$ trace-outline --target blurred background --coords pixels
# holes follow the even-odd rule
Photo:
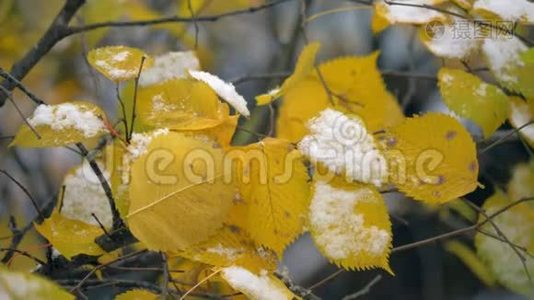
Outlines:
[[[268,132],[268,108],[254,108],[254,97],[277,86],[284,78],[276,75],[292,71],[296,58],[305,42],[299,27],[301,22],[301,1],[287,1],[266,10],[224,18],[217,21],[194,24],[173,23],[162,25],[104,29],[69,37],[57,45],[37,65],[23,81],[33,92],[51,104],[77,99],[91,101],[104,108],[111,118],[116,115],[115,85],[90,68],[85,58],[89,49],[107,45],[123,45],[140,48],[152,55],[173,51],[196,50],[203,68],[226,80],[235,82],[237,89],[249,102],[249,108],[255,111],[253,121],[241,125],[257,132]],[[345,55],[365,55],[380,49],[379,68],[385,72],[384,79],[390,91],[396,96],[406,115],[427,111],[445,111],[434,78],[443,61],[431,54],[419,41],[416,28],[412,26],[392,26],[375,36],[371,29],[371,10],[355,1],[327,0],[306,1],[306,31],[308,40],[322,42],[317,62]],[[345,272],[314,288],[315,294],[325,299],[341,299],[360,290],[370,282],[374,283],[363,299],[521,299],[498,288],[486,288],[479,280],[455,255],[448,253],[440,242],[422,247],[393,254],[390,261],[395,277],[378,270]],[[31,149],[9,148],[10,138],[23,122],[10,102],[0,108],[0,168],[7,171],[29,189],[30,193],[43,205],[54,199],[68,170],[81,162],[80,156],[66,148]],[[6,71],[35,44],[63,4],[64,0],[0,0],[0,66]],[[386,197],[392,217],[395,245],[402,245],[462,227],[467,224],[454,210],[447,207],[433,208],[405,199],[398,193],[387,193]],[[74,19],[73,24],[85,24],[113,20],[136,20],[176,15],[191,16],[187,0],[89,0]],[[466,197],[478,204],[491,195],[495,186],[504,186],[510,178],[513,165],[529,160],[528,154],[519,140],[512,138],[480,156],[480,181],[485,187]],[[306,287],[313,285],[338,269],[318,253],[309,237],[305,235],[289,249],[283,262],[295,282]],[[8,218],[14,215],[19,227],[32,219],[35,213],[22,190],[5,177],[0,177],[0,242],[3,247],[9,244]],[[263,4],[263,0],[193,0],[194,7],[202,7],[194,15],[212,15]],[[20,248],[42,257],[42,242],[35,233],[29,232]],[[24,115],[29,116],[36,106],[17,90],[13,96]],[[257,138],[246,131],[238,131],[233,141],[238,144],[254,142]],[[23,269],[31,264],[17,256],[11,263]],[[399,76],[396,72],[420,74],[425,76]],[[480,136],[478,129],[467,124],[476,138]],[[459,238],[471,245],[472,236],[467,235]],[[318,14],[339,9],[337,13]],[[510,128],[504,125],[503,132]]]

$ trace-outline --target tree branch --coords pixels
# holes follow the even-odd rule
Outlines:
[[[74,15],[85,2],[85,0],[67,0],[64,5],[47,30],[34,47],[29,50],[23,58],[13,65],[10,71],[11,75],[18,80],[23,79],[27,74],[40,60],[47,53],[60,41],[64,38],[68,36],[68,24]],[[8,90],[11,91],[18,85],[11,80],[5,80],[0,84]],[[0,95],[0,107],[5,104],[6,96],[4,95]]]

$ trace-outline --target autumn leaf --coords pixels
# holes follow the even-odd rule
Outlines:
[[[304,137],[298,145],[298,149],[316,166],[318,165],[323,166],[332,174],[344,176],[348,180],[353,180],[365,183],[370,183],[377,186],[383,185],[387,180],[388,175],[387,168],[387,162],[372,134],[368,132],[362,120],[357,115],[346,115],[339,111],[331,109],[326,109],[317,116],[309,121],[307,125],[311,134]]]
[[[91,50],[88,54],[87,58],[90,64],[97,70],[110,80],[116,82],[124,81],[134,79],[139,74],[139,70],[143,61],[142,68],[149,68],[153,63],[153,59],[147,55],[141,50],[124,46],[109,46]]]
[[[145,87],[139,89],[138,94],[137,113],[144,123],[156,127],[163,127],[180,130],[199,130],[214,127],[220,124],[224,109],[223,105],[219,101],[216,95],[206,84],[188,79],[172,79],[161,83],[155,84]]]
[[[267,138],[257,143],[240,148],[234,148],[233,153],[238,162],[237,179],[242,199],[246,202],[248,209],[245,228],[257,243],[273,250],[280,256],[285,248],[302,233],[307,206],[309,189],[307,172],[300,154],[288,141],[271,138]]]
[[[40,137],[37,136],[29,126],[25,124],[20,127],[11,146],[32,147],[51,147],[62,146],[70,144],[94,139],[108,131],[104,122],[106,118],[101,109],[92,103],[80,101],[76,101],[53,105],[40,104],[35,110],[32,116],[27,120]]]
[[[215,234],[217,229],[221,228],[234,196],[234,187],[223,182],[222,164],[223,151],[211,141],[200,138],[187,137],[179,133],[169,132],[152,138],[143,154],[133,162],[131,169],[131,181],[129,191],[130,202],[129,213],[127,217],[129,226],[133,234],[150,249],[155,249],[164,251],[181,250],[207,239],[211,235]]]
[[[460,116],[471,120],[482,128],[484,137],[488,137],[500,127],[508,117],[510,109],[510,104],[506,95],[501,90],[494,86],[483,82],[480,78],[461,70],[443,68],[438,72],[439,86],[443,99],[450,109]]]
[[[299,82],[304,79],[312,72],[314,68],[315,58],[320,47],[320,42],[314,42],[305,46],[300,55],[297,61],[294,72],[285,80],[281,87],[277,88],[266,94],[260,95],[256,97],[257,105],[265,105],[269,104],[286,93],[290,89],[296,85]]]
[[[479,14],[488,19],[503,21],[510,21],[515,22],[530,23],[534,22],[534,3],[530,2],[527,0],[510,0],[504,5],[500,0],[476,0],[473,5],[473,10],[471,13]],[[507,22],[500,22],[501,26],[507,26]]]
[[[54,211],[50,217],[46,219],[40,224],[35,224],[36,230],[44,237],[64,256],[69,259],[79,254],[84,254],[96,256],[105,253],[94,241],[98,236],[103,234],[102,230],[99,226],[91,225],[82,221],[67,218],[57,211]]]
[[[531,159],[530,161],[525,163],[521,163],[513,167],[512,171],[512,175],[510,180],[507,185],[507,194],[510,199],[518,199],[525,198],[534,197],[534,185],[532,184],[534,181],[534,160]],[[530,201],[529,205],[534,208],[534,204]]]
[[[524,254],[526,270],[520,258],[515,251],[511,248],[509,244],[489,236],[477,232],[475,236],[475,243],[478,254],[489,267],[499,282],[507,288],[515,292],[530,298],[534,297],[534,288],[528,273],[532,274],[534,271],[534,257]],[[506,211],[493,218],[493,222],[512,244],[526,248],[531,254],[534,250],[534,224],[530,221],[534,219],[534,209],[526,203],[522,203],[514,206]],[[503,192],[498,191],[492,196],[486,200],[482,208],[486,211],[486,214],[490,216],[512,202]],[[492,225],[487,223],[483,225],[480,229],[493,235],[499,236]],[[479,215],[479,222],[485,221],[485,216]]]
[[[379,131],[400,123],[404,117],[399,105],[396,100],[387,90],[376,65],[379,52],[376,52],[368,56],[359,57],[355,56],[342,57],[325,62],[319,66],[320,71],[326,85],[331,92],[331,100],[316,72],[312,77],[301,81],[287,91],[282,103],[277,121],[277,133],[279,137],[288,139],[293,142],[297,142],[309,131],[304,127],[308,120],[327,107],[333,108],[358,115],[366,124],[368,130],[372,132]]]
[[[26,299],[45,300],[49,299],[66,300],[76,299],[75,297],[51,281],[34,274],[11,271],[3,267],[0,267],[0,297],[3,299]]]
[[[251,300],[276,299],[282,300],[284,299],[291,300],[300,298],[296,296],[284,285],[284,283],[272,275],[264,273],[260,273],[259,275],[253,273],[243,268],[235,266],[223,268],[221,272],[222,277],[236,290],[241,292]]]
[[[427,114],[406,119],[401,125],[389,129],[390,136],[385,139],[386,154],[389,163],[390,179],[402,192],[415,199],[431,203],[444,203],[466,194],[476,189],[477,185],[478,165],[475,145],[471,137],[464,127],[455,118],[439,113],[427,113]]]
[[[417,24],[423,24],[428,23],[434,20],[442,20],[446,19],[446,15],[441,12],[423,7],[417,7],[411,6],[390,4],[383,0],[375,2],[375,12],[387,20],[392,24],[398,23]],[[447,1],[445,0],[417,0],[411,3],[421,6],[426,5],[434,6]]]
[[[219,267],[229,267],[233,265],[239,266],[256,273],[265,270],[274,271],[276,268],[276,255],[267,249],[256,246],[254,242],[243,229],[233,225],[226,225],[218,230],[216,234],[207,240],[194,245],[182,251],[174,252],[178,255],[192,260]]]
[[[378,267],[392,273],[389,264],[388,259],[392,246],[392,240],[391,225],[386,205],[380,193],[373,186],[346,182],[340,176],[329,182],[315,180],[312,193],[312,197],[309,212],[310,231],[314,241],[321,253],[330,261],[346,269],[356,269],[363,270]]]

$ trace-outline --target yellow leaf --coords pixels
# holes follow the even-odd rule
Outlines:
[[[374,11],[371,18],[372,18],[371,23],[371,29],[373,33],[373,34],[377,34],[381,32],[387,28],[390,24],[389,22],[383,15],[379,14],[375,11]]]
[[[220,228],[229,209],[234,195],[234,186],[224,183],[222,170],[223,152],[220,148],[214,147],[213,142],[185,136],[179,133],[169,132],[169,133],[153,137],[145,153],[135,160],[131,168],[131,180],[129,192],[130,200],[129,212],[127,219],[132,233],[150,249],[155,249],[164,251],[181,250],[206,239]]]
[[[263,270],[275,271],[276,267],[276,256],[268,250],[255,246],[254,241],[239,227],[232,225],[226,225],[213,236],[207,240],[181,251],[176,252],[177,255],[196,261],[215,266],[222,267],[227,267],[235,265],[245,268],[254,272],[259,272]]]
[[[269,104],[284,94],[288,90],[293,87],[299,82],[305,78],[313,71],[315,62],[315,58],[320,47],[320,42],[314,42],[305,46],[300,55],[297,61],[293,74],[287,78],[284,82],[281,87],[267,94],[260,95],[256,97],[257,105],[265,105]]]
[[[25,124],[20,127],[11,146],[32,147],[49,147],[62,146],[70,144],[94,139],[107,132],[107,130],[104,122],[105,116],[101,109],[92,103],[80,101],[75,101],[56,105],[49,105],[43,104],[38,106],[33,113],[32,117],[28,118],[28,122],[35,130],[39,134],[40,138],[33,132],[29,126]]]
[[[498,0],[485,0],[481,1],[479,0],[474,3],[471,13],[480,15],[484,18],[494,21],[500,21],[498,24],[504,27],[510,27],[509,23],[503,21],[523,23],[534,23],[534,3],[527,0],[516,0],[507,2],[508,5],[502,5],[502,2]]]
[[[152,85],[139,89],[138,94],[137,113],[144,123],[157,127],[165,127],[178,130],[199,130],[214,127],[222,123],[221,116],[225,108],[218,99],[216,94],[205,84],[200,82],[188,79],[173,79],[161,83]]]
[[[345,182],[341,177],[335,177],[332,181],[328,182],[320,180],[315,180],[309,212],[310,232],[319,250],[330,261],[347,269],[357,269],[361,270],[378,267],[392,273],[388,260],[392,245],[391,225],[386,205],[380,193],[373,186]]]
[[[277,121],[277,132],[279,137],[288,139],[293,142],[297,142],[309,131],[304,127],[308,120],[327,107],[331,107],[358,115],[364,120],[369,131],[373,132],[381,130],[400,123],[404,117],[397,101],[387,90],[376,65],[377,58],[380,53],[376,52],[368,56],[359,57],[353,56],[339,58],[325,62],[318,66],[326,84],[333,94],[333,106],[320,79],[315,72],[312,77],[298,83],[285,94],[283,103],[280,108],[279,117]]]
[[[403,192],[414,199],[437,204],[444,203],[464,195],[474,190],[477,186],[478,166],[476,148],[472,138],[463,126],[455,118],[439,113],[428,113],[422,116],[416,116],[409,118],[399,126],[391,128],[385,144],[389,149],[386,153],[389,163],[390,180]]]
[[[160,298],[159,295],[153,293],[146,290],[139,289],[135,289],[117,295],[114,300],[155,300]]]
[[[239,291],[252,300],[274,299],[281,300],[285,299],[289,300],[296,299],[301,299],[295,295],[286,287],[282,281],[270,274],[262,273],[259,275],[253,273],[243,268],[237,266],[233,266],[222,269],[221,275],[234,289]]]
[[[124,46],[109,46],[91,50],[88,54],[87,58],[90,64],[97,70],[112,81],[118,82],[133,79],[138,75],[141,64],[144,56],[143,69],[148,68],[153,64],[153,60],[142,51],[138,49]]]
[[[507,194],[510,199],[519,199],[523,198],[534,197],[534,160],[532,159],[527,163],[522,163],[515,166],[512,171],[512,177],[507,186]],[[534,205],[531,201],[529,204],[534,208]]]
[[[443,68],[438,72],[439,86],[443,99],[449,108],[460,116],[471,120],[482,128],[485,138],[489,137],[494,131],[498,129],[507,118],[510,110],[510,104],[507,97],[501,90],[494,86],[484,82],[478,77],[461,70],[455,69]]]
[[[518,97],[510,97],[511,105],[509,120],[512,126],[517,129],[521,128],[519,133],[527,142],[531,147],[534,147],[534,124],[526,125],[530,122],[534,121],[534,98],[530,99],[526,101]]]
[[[475,236],[475,243],[478,254],[481,258],[489,267],[500,283],[507,288],[528,298],[534,298],[534,286],[531,281],[530,277],[526,272],[520,258],[512,248],[506,243],[492,237],[477,232]],[[516,205],[492,219],[494,223],[507,238],[512,243],[522,247],[526,248],[529,253],[534,253],[534,224],[532,221],[534,218],[534,209],[526,203]],[[503,192],[497,191],[493,196],[486,200],[482,208],[485,210],[487,215],[491,215],[512,202]],[[524,255],[526,267],[530,274],[534,274],[534,258],[530,255]],[[491,224],[486,223],[480,229],[495,236],[499,236]],[[485,220],[485,216],[479,215],[479,222]]]
[[[267,138],[258,143],[239,148],[234,148],[231,152],[233,158],[237,158],[238,166],[237,173],[238,183],[241,195],[248,207],[246,229],[257,243],[273,250],[280,256],[286,246],[302,233],[308,201],[309,188],[307,171],[300,153],[286,140]]]
[[[491,287],[496,285],[496,279],[488,268],[480,259],[473,250],[463,243],[459,241],[455,240],[451,240],[446,242],[444,246],[445,249],[459,258],[484,284]]]
[[[279,110],[279,115],[276,124],[277,137],[288,140],[292,142],[297,142],[309,132],[305,126],[307,121],[329,106],[328,98],[323,86],[313,78],[307,78],[299,83],[295,86],[287,91],[283,98],[283,102]]]
[[[500,84],[507,89],[520,93],[527,98],[534,98],[534,87],[531,80],[534,76],[534,48],[529,48],[520,40],[514,36],[498,39],[485,39],[482,46],[482,51],[490,69]]]
[[[79,254],[95,255],[94,256],[103,254],[105,252],[93,241],[99,236],[103,234],[102,230],[100,227],[88,224],[78,220],[73,220],[65,217],[55,210],[50,217],[41,224],[35,224],[36,230],[43,236],[63,255],[68,259]]]
[[[75,299],[75,297],[53,282],[34,274],[10,271],[1,266],[0,271],[0,295],[4,299],[24,299],[45,300],[49,299],[66,300]]]

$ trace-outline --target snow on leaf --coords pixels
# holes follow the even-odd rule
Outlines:
[[[82,165],[76,167],[67,174],[63,183],[64,191],[62,197],[61,210],[61,214],[66,217],[74,220],[78,220],[93,225],[99,225],[92,215],[94,213],[102,224],[107,228],[111,228],[112,224],[112,215],[108,200],[100,182],[86,160]],[[109,178],[109,173],[101,166],[105,177]]]
[[[534,99],[526,101],[520,98],[516,97],[510,97],[511,104],[511,108],[510,113],[509,120],[513,127],[517,129],[529,123],[530,122],[534,121]],[[522,128],[519,132],[520,135],[525,138],[528,143],[531,147],[534,147],[534,123]]]
[[[511,249],[509,244],[477,232],[475,236],[475,243],[478,254],[486,264],[487,263],[499,282],[507,288],[528,298],[534,297],[534,286],[525,270],[520,258],[513,249]],[[534,209],[526,203],[522,203],[493,218],[493,222],[512,243],[521,247],[525,247],[531,254],[534,250],[534,224],[532,221],[534,218]],[[512,200],[508,199],[504,193],[497,191],[493,196],[486,200],[482,208],[485,210],[487,215],[491,215],[505,206],[511,203]],[[534,258],[528,255],[524,255],[525,263],[530,274],[534,274]],[[482,226],[481,230],[498,236],[491,224],[488,223]],[[479,215],[479,222],[485,220],[485,216]]]
[[[153,63],[153,59],[149,57],[141,50],[124,46],[109,46],[91,50],[88,54],[87,58],[90,64],[97,70],[109,79],[116,82],[128,80],[137,77],[142,60],[144,56],[143,69],[149,68]]]
[[[501,90],[494,86],[484,82],[478,77],[461,70],[455,69],[443,68],[438,72],[439,87],[444,101],[450,109],[460,116],[471,120],[482,128],[485,138],[489,137],[492,133],[500,127],[508,117],[510,109],[510,103],[507,96]]]
[[[501,85],[510,90],[521,93],[527,98],[534,98],[534,87],[531,80],[534,76],[534,48],[528,49],[516,36],[506,36],[508,37],[497,39],[485,39],[482,46],[482,51],[491,71]]]
[[[417,7],[405,5],[389,4],[384,0],[376,1],[375,8],[375,12],[387,19],[392,24],[397,23],[420,24],[424,24],[434,20],[445,20],[446,15],[438,11],[422,7]],[[422,6],[427,5],[431,6],[439,4],[446,1],[442,0],[397,0],[396,3],[410,4]]]
[[[445,23],[436,23],[433,28],[429,26],[421,27],[419,33],[421,40],[428,49],[434,54],[439,57],[455,59],[461,59],[465,58],[478,49],[481,43],[480,39],[469,38],[465,37],[461,38],[457,37],[458,33],[459,24],[470,26],[474,28],[474,23],[465,23],[469,21],[457,18],[453,18],[451,22]],[[433,33],[429,31],[433,29]]]
[[[180,133],[171,132],[152,138],[146,152],[134,161],[131,170],[131,179],[129,191],[130,205],[127,219],[132,233],[150,249],[167,251],[184,249],[194,244],[205,240],[220,228],[230,207],[234,191],[233,186],[223,182],[222,169],[223,151],[211,141],[204,139],[188,137]]]
[[[315,62],[315,58],[320,47],[320,42],[314,42],[305,46],[300,55],[297,61],[293,74],[286,79],[280,88],[266,94],[260,95],[256,97],[257,105],[266,105],[272,102],[281,96],[289,89],[305,78],[313,71]]]
[[[53,282],[34,274],[11,271],[3,267],[0,267],[0,299],[24,299],[45,300],[49,299],[66,300],[76,299],[75,297]]]
[[[233,149],[237,163],[236,176],[241,195],[248,208],[246,215],[245,229],[257,243],[273,250],[280,256],[286,246],[298,237],[303,230],[305,215],[309,200],[308,196],[309,190],[307,170],[303,163],[303,159],[300,153],[286,140],[267,138],[259,142],[243,147]]]
[[[102,229],[98,226],[88,224],[82,221],[70,219],[64,216],[59,212],[55,210],[49,218],[45,219],[42,224],[35,224],[36,230],[43,236],[63,255],[68,259],[79,254],[95,255],[100,255],[106,253],[93,241],[99,236],[103,234]]]
[[[250,117],[250,113],[247,107],[247,102],[241,95],[237,93],[233,84],[225,82],[218,77],[212,74],[202,71],[189,70],[189,74],[195,79],[203,82],[207,84],[223,99],[228,102],[231,106],[235,108],[237,112],[246,117]]]
[[[271,251],[256,246],[254,242],[243,229],[233,225],[226,225],[215,234],[207,240],[194,245],[182,251],[178,251],[174,254],[199,262],[220,267],[228,267],[234,265],[242,267],[255,272],[259,272],[263,270],[275,271],[276,267],[276,255]]]
[[[444,203],[473,191],[477,186],[478,164],[475,144],[466,129],[453,117],[439,113],[428,113],[424,115],[408,118],[401,124],[390,129],[384,143],[388,150],[384,152],[388,158],[390,180],[403,192],[414,199],[432,203]]]
[[[28,123],[40,134],[40,140],[26,124],[21,126],[12,144],[24,147],[46,147],[61,146],[73,143],[80,142],[97,137],[107,131],[104,121],[105,117],[104,113],[95,105],[89,102],[77,101],[53,105],[42,104],[37,107],[31,117],[27,119]]]
[[[382,185],[387,179],[387,162],[385,158],[378,149],[376,144],[372,135],[368,133],[362,120],[356,116],[349,116],[333,109],[327,108],[314,118],[308,122],[308,126],[310,134],[304,137],[298,145],[299,150],[305,155],[314,163],[320,163],[334,174],[343,175],[348,179],[355,180],[365,183],[371,183],[377,186]]]
[[[527,0],[509,0],[505,1],[499,0],[478,0],[473,4],[473,9],[478,13],[484,15],[495,15],[500,19],[506,21],[513,21],[526,22],[530,23],[534,22],[534,3]],[[504,23],[501,25],[505,25]]]
[[[138,96],[137,113],[142,121],[149,125],[157,127],[165,127],[178,130],[199,130],[214,127],[221,123],[223,106],[218,99],[216,94],[204,83],[189,79],[174,79],[163,82],[138,89]]]
[[[200,70],[200,64],[198,59],[193,51],[186,51],[184,52],[171,52],[155,57],[153,66],[146,69],[141,73],[139,80],[139,85],[143,87],[164,82],[173,79],[180,79],[187,78],[188,75],[187,70]]]
[[[222,277],[235,289],[241,292],[251,300],[287,300],[298,299],[280,280],[272,275],[263,272],[258,275],[251,272],[242,267],[232,266],[231,267],[223,268],[221,272]]]
[[[361,57],[354,56],[342,57],[325,62],[318,67],[326,84],[333,94],[334,106],[330,103],[329,98],[321,81],[315,73],[312,77],[303,80],[287,91],[280,109],[277,124],[277,133],[279,137],[288,139],[293,142],[297,142],[308,132],[305,125],[309,120],[327,107],[331,107],[359,115],[372,133],[400,123],[404,117],[396,100],[387,90],[376,64],[379,53],[376,52],[370,55]]]
[[[388,261],[392,240],[391,225],[385,203],[382,197],[374,187],[369,185],[351,184],[338,177],[330,182],[315,180],[309,213],[310,231],[313,238],[321,253],[331,261],[347,269],[366,269],[376,267],[382,268],[391,273]]]
[[[130,290],[123,293],[118,294],[114,299],[117,300],[155,300],[160,298],[160,296],[146,290],[138,289],[133,289],[135,290]]]

